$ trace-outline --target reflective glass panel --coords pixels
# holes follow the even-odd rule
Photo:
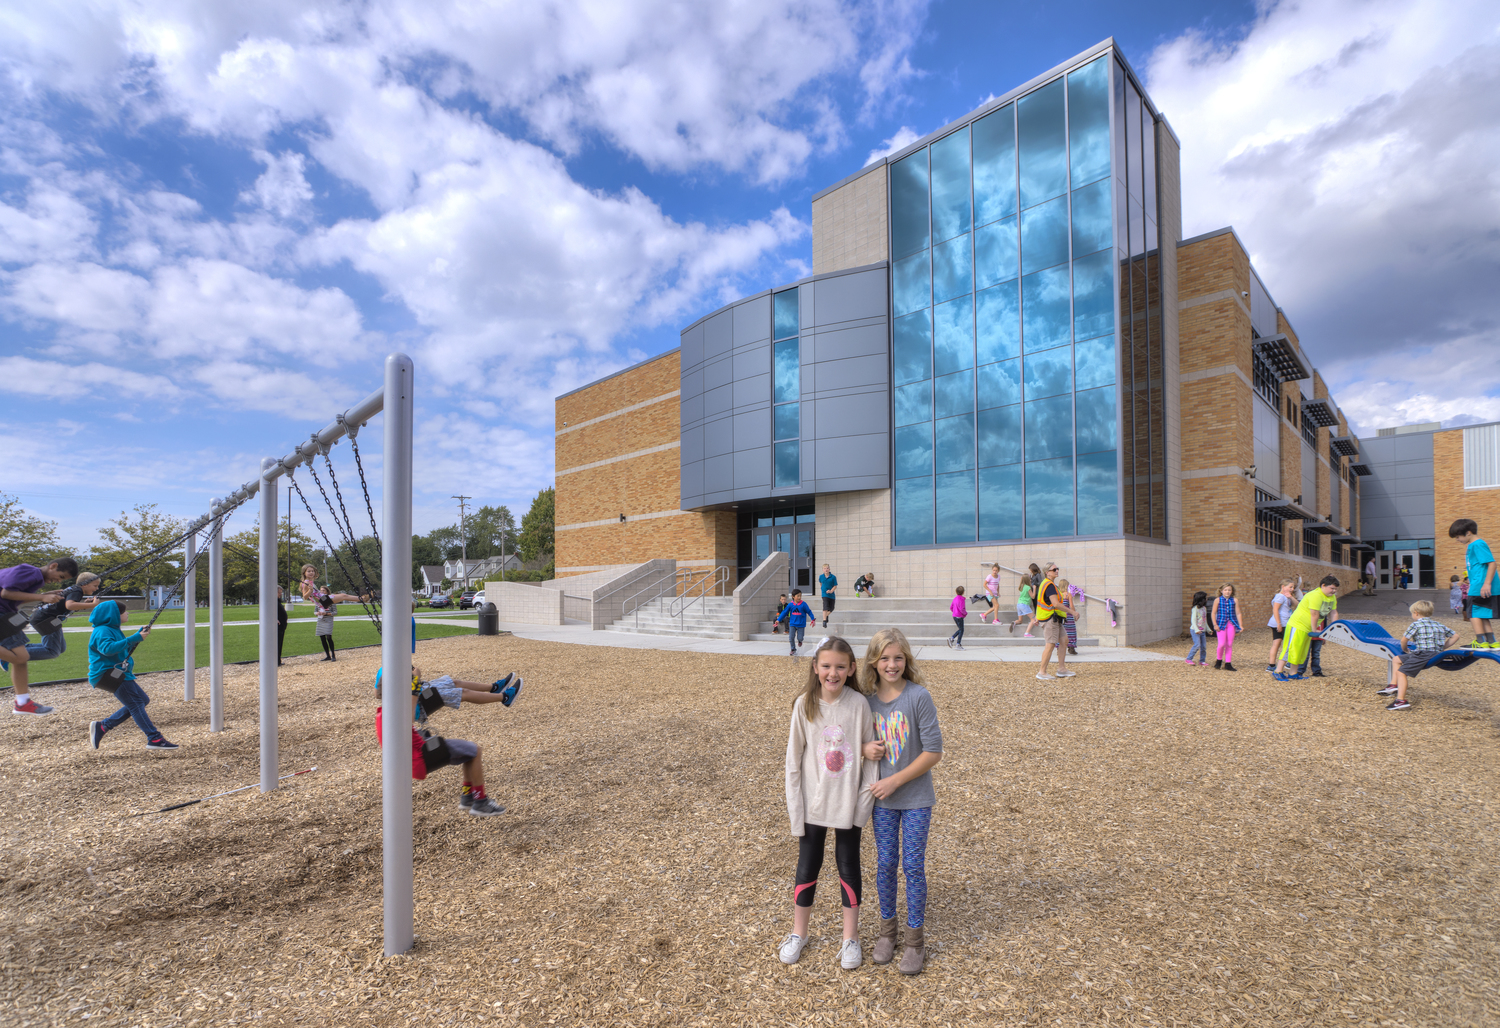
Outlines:
[[[1117,364],[1115,337],[1111,334],[1075,344],[1075,388],[1081,390],[1115,383]]]
[[[1077,453],[1085,453],[1107,450],[1112,451],[1117,448],[1117,422],[1116,391],[1112,386],[1081,391],[1075,394],[1075,412],[1077,427]]]
[[[979,507],[978,514],[979,539],[996,540],[1017,539],[1023,537],[1022,465],[1015,464],[1010,466],[982,469],[977,474]]]
[[[931,420],[932,414],[931,383],[925,381],[897,388],[894,392],[895,425],[899,426],[919,423]]]
[[[935,379],[935,417],[944,418],[973,411],[974,407],[974,379],[972,370]]]
[[[974,235],[975,244],[975,287],[981,289],[1015,278],[1019,273],[1019,256],[1016,218],[1012,216],[987,226],[977,229]]]
[[[892,270],[894,315],[898,317],[930,305],[930,280],[929,251],[923,251],[895,262]]]
[[[774,520],[776,525],[791,525],[796,522],[793,510],[787,510],[786,512],[776,515]],[[778,544],[777,549],[782,552],[790,553],[790,546],[788,541],[791,537],[789,533],[777,533]]]
[[[1020,217],[1021,237],[1022,272],[1027,274],[1065,262],[1068,258],[1068,201],[1065,195],[1054,200],[1023,211]]]
[[[1143,187],[1148,217],[1152,220],[1157,220],[1158,214],[1156,200],[1156,180],[1155,121],[1148,109],[1143,107],[1142,141],[1143,151]]]
[[[1020,360],[1013,359],[1007,361],[981,366],[978,373],[978,404],[981,409],[1003,406],[1020,402],[1021,398],[1020,382],[1021,378]]]
[[[771,538],[770,534],[762,534],[754,536],[755,554],[755,559],[757,564],[767,558],[770,553]]]
[[[973,280],[971,238],[967,233],[933,247],[933,302],[937,303],[971,293]]]
[[[1131,254],[1135,258],[1145,253],[1144,225],[1142,207],[1140,201],[1133,195],[1128,198],[1128,212]]]
[[[1103,179],[1072,194],[1072,227],[1073,253],[1076,257],[1110,247],[1112,243],[1112,213],[1110,204],[1111,186],[1109,179]]]
[[[790,403],[774,406],[774,440],[796,439],[800,437],[799,417],[800,403]]]
[[[1119,531],[1119,497],[1117,455],[1113,450],[1080,456],[1077,460],[1078,518],[1078,533],[1085,535],[1113,534]]]
[[[1022,452],[1021,407],[1017,405],[981,411],[978,416],[978,463],[982,467],[1021,462]]]
[[[1026,460],[1032,461],[1068,455],[1070,459],[1073,452],[1072,430],[1073,426],[1072,395],[1063,395],[1026,403],[1024,413],[1026,426],[1025,441]]]
[[[799,331],[798,308],[798,289],[789,289],[774,295],[774,339],[781,339],[797,335]]]
[[[1114,325],[1115,288],[1114,281],[1115,263],[1112,250],[1103,250],[1074,262],[1074,338],[1085,338],[1112,332]]]
[[[973,183],[976,223],[981,225],[1016,213],[1016,186],[1014,105],[1007,106],[973,123]]]
[[[1013,281],[977,293],[977,346],[979,363],[983,364],[1016,356],[1020,353],[1020,309],[1018,281]]]
[[[1058,80],[1022,98],[1018,103],[1018,134],[1020,207],[1024,209],[1062,194],[1067,189],[1066,132],[1064,112],[1064,82]]]
[[[1068,265],[1057,267],[1021,278],[1022,288],[1023,336],[1026,351],[1049,349],[1071,341],[1071,328]]]
[[[1072,456],[1025,464],[1026,486],[1026,537],[1033,537],[1074,535],[1074,473]]]
[[[1115,110],[1116,128],[1114,139],[1114,175],[1123,182],[1126,172],[1126,142],[1124,132],[1125,102],[1125,76],[1121,66],[1115,62],[1113,70],[1112,102]]]
[[[932,230],[934,242],[949,239],[968,231],[970,227],[970,171],[969,132],[966,127],[931,145],[932,205]]]
[[[891,183],[892,249],[893,257],[898,258],[927,247],[929,242],[928,179],[927,152],[925,148],[890,166]]]
[[[1069,345],[1046,351],[1028,352],[1024,360],[1024,374],[1025,396],[1027,401],[1072,392],[1072,350]]]
[[[800,485],[800,443],[794,440],[774,443],[774,485],[779,487]]]
[[[1141,140],[1141,116],[1142,106],[1139,94],[1133,82],[1127,79],[1125,85],[1125,122],[1126,150],[1128,166],[1127,179],[1130,195],[1139,202],[1142,197]]]
[[[791,553],[791,532],[779,532],[775,533],[776,547],[777,552]],[[778,521],[785,521],[790,524],[790,519],[784,519],[778,518]]]
[[[776,402],[796,401],[800,399],[800,364],[799,341],[795,338],[774,343],[774,392]]]
[[[895,488],[895,542],[897,546],[930,545],[933,541],[933,480],[929,478],[917,478],[897,482]]]
[[[932,427],[929,423],[898,428],[895,433],[895,462],[897,479],[904,479],[932,474]]]
[[[934,373],[939,376],[974,367],[974,345],[973,302],[971,297],[966,296],[961,299],[937,305],[934,309]]]
[[[974,419],[972,413],[936,421],[936,469],[939,474],[956,471],[971,469],[975,466],[975,450]]]
[[[930,311],[923,311],[896,319],[894,334],[894,350],[895,384],[899,386],[931,378],[932,371],[932,332]]]
[[[1102,57],[1068,75],[1068,107],[1071,180],[1073,189],[1107,176],[1109,171],[1109,57]]]
[[[975,504],[976,506],[974,472],[970,470],[958,473],[938,475],[936,479],[936,543],[973,542],[976,538]]]

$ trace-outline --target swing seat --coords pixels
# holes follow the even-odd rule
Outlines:
[[[61,630],[70,613],[65,602],[46,604],[36,607],[31,616],[30,623],[34,630],[44,636],[49,635]]]
[[[0,633],[3,633],[3,639],[24,632],[28,622],[27,616],[23,611],[17,610],[0,618]]]

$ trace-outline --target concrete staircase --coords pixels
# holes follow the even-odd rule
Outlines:
[[[692,600],[682,616],[670,616],[667,609],[674,604],[675,597],[662,597],[649,602],[606,627],[607,631],[687,638],[716,639],[731,640],[735,639],[733,597],[705,597]]]
[[[955,628],[948,606],[951,600],[940,600],[929,597],[881,597],[870,599],[840,597],[826,629],[822,628],[821,602],[815,597],[807,601],[818,620],[807,628],[806,641],[809,646],[826,634],[837,634],[849,641],[860,655],[875,632],[888,627],[900,628],[913,646],[944,645]],[[981,624],[978,615],[988,609],[983,605],[970,602],[963,643],[965,648],[986,647],[1041,647],[1041,637],[1025,638],[1019,627],[1014,634],[1007,631],[1007,625],[1015,616],[1013,608],[999,607],[1000,625]],[[786,642],[785,635],[771,634],[774,607],[750,639]],[[1097,638],[1079,637],[1078,646],[1099,646]]]

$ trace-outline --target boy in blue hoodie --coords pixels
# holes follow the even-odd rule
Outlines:
[[[89,741],[92,748],[98,749],[106,733],[132,718],[146,736],[148,750],[177,750],[179,746],[166,740],[150,719],[145,708],[151,699],[140,687],[133,674],[133,651],[150,631],[149,626],[127,637],[120,631],[120,625],[127,620],[128,614],[117,601],[104,601],[96,605],[89,619],[94,628],[89,643],[89,680],[92,687],[110,690],[123,706],[104,720],[90,722]],[[117,668],[123,672],[123,677],[117,686],[113,686],[108,673]]]
[[[788,624],[788,633],[790,645],[790,654],[795,658],[799,644],[803,641],[806,626],[814,617],[812,610],[802,599],[801,589],[793,589],[792,600],[781,612],[778,618],[778,622],[785,620]]]

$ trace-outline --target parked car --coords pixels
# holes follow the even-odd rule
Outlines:
[[[439,595],[431,598],[428,605],[432,608],[447,608],[452,606],[452,600],[449,596],[443,595]]]
[[[485,591],[481,590],[475,593],[471,604],[477,609],[482,607],[486,602]]]
[[[475,590],[464,591],[460,598],[458,606],[460,610],[471,608],[474,604]]]

